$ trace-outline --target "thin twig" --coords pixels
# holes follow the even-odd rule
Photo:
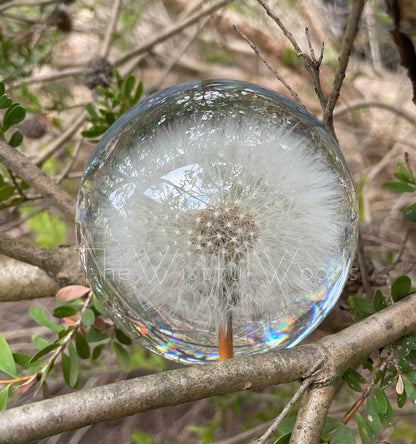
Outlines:
[[[358,236],[357,250],[357,254],[360,271],[361,279],[366,296],[368,299],[372,299],[373,295],[373,292],[367,271],[367,263],[365,257],[364,247],[362,238],[360,232]]]
[[[143,45],[126,53],[114,62],[113,66],[117,67],[129,61],[131,58],[149,51],[151,49],[158,44],[179,33],[186,28],[192,25],[205,16],[212,14],[216,10],[224,6],[232,0],[219,0],[214,2],[204,9],[175,25]]]
[[[156,81],[147,89],[150,91],[156,91],[160,86],[168,74],[186,51],[210,19],[209,17],[203,20],[195,31],[179,49],[171,58],[167,65],[163,70]]]
[[[108,57],[111,45],[111,42],[113,38],[116,27],[118,17],[121,4],[121,0],[114,0],[113,7],[111,13],[111,18],[100,50],[100,55],[105,58]]]
[[[267,421],[251,429],[245,431],[234,436],[230,438],[219,441],[212,442],[212,444],[237,444],[241,442],[246,442],[261,433],[273,423],[273,421]]]
[[[40,83],[58,80],[69,77],[73,77],[82,74],[84,68],[69,68],[53,73],[30,77],[16,80],[10,84],[8,89],[13,89],[18,88],[21,84],[25,83],[27,84]]]
[[[21,178],[36,189],[46,197],[53,199],[56,206],[65,216],[72,220],[75,218],[75,200],[44,172],[35,165],[25,156],[4,142],[0,142],[0,162],[15,173]]]
[[[89,306],[92,300],[93,294],[91,290],[87,297],[81,310],[80,315],[78,319],[75,323],[71,325],[71,329],[65,336],[63,340],[59,346],[55,350],[53,354],[49,359],[47,363],[43,366],[39,372],[33,375],[23,384],[19,387],[20,389],[28,385],[32,385],[35,380],[41,380],[42,376],[44,378],[53,366],[56,360],[62,353],[65,349],[75,334],[78,330],[81,324],[82,320],[82,315]]]
[[[338,107],[334,110],[333,115],[334,117],[338,117],[348,112],[351,112],[356,109],[369,108],[378,108],[386,110],[393,113],[407,121],[416,127],[416,118],[412,114],[405,111],[401,108],[399,108],[393,105],[381,102],[371,101],[364,101],[360,100],[355,102],[349,103],[343,106]]]
[[[52,142],[47,150],[41,152],[40,154],[34,162],[36,166],[40,166],[53,154],[58,150],[75,134],[85,121],[86,114],[85,110],[76,117],[71,125],[53,142]]]
[[[254,52],[274,75],[285,87],[289,92],[295,100],[298,103],[302,106],[305,107],[302,101],[298,95],[290,86],[278,72],[274,69],[260,52],[258,49],[245,34],[241,31],[239,27],[235,25],[232,26],[238,34],[247,42]]]
[[[262,0],[257,0],[260,5],[264,8],[267,14],[277,25],[282,31],[286,38],[290,41],[296,52],[299,57],[303,57],[304,55],[303,51],[302,50],[296,41],[292,34],[285,26],[280,19],[280,18],[275,15],[267,4]]]
[[[75,147],[70,160],[65,167],[59,176],[55,178],[58,184],[62,182],[66,177],[74,163],[80,150],[82,146],[84,141],[84,137],[80,137]]]
[[[277,17],[266,3],[262,0],[257,0],[259,4],[263,7],[267,14],[277,25],[292,45],[298,57],[303,58],[305,68],[313,80],[315,92],[320,102],[322,109],[326,106],[326,100],[324,96],[320,82],[320,68],[323,58],[323,53],[324,45],[322,44],[320,57],[317,61],[310,39],[309,31],[307,27],[305,31],[310,51],[310,55],[304,53],[299,45],[291,33],[282,22],[279,17]]]
[[[12,0],[6,3],[5,3],[0,6],[0,11],[3,11],[10,8],[15,7],[21,8],[24,7],[41,7],[39,8],[46,6],[50,4],[61,3],[61,0],[49,0],[37,2],[26,2],[28,3],[23,2],[21,3],[14,0]]]
[[[333,84],[328,98],[323,117],[323,124],[331,134],[335,137],[335,133],[333,121],[333,112],[338,99],[347,68],[353,45],[358,29],[360,19],[364,5],[364,0],[353,0],[352,7],[348,19],[346,29],[344,35],[338,63]]]
[[[38,24],[43,25],[44,23],[43,21],[39,19],[35,19],[24,16],[19,15],[10,13],[4,13],[5,12],[1,13],[1,15],[2,17],[18,21],[22,21],[26,23],[33,24]]]
[[[376,385],[374,380],[368,384],[366,390],[362,394],[358,400],[357,400],[349,411],[344,418],[343,422],[346,426],[351,419],[358,410],[359,408],[368,397],[370,395],[371,389]],[[390,350],[389,354],[383,362],[379,367],[377,371],[382,372],[385,370],[390,363],[392,355],[392,353]]]
[[[279,415],[275,419],[272,424],[267,430],[259,439],[255,440],[253,444],[264,444],[271,435],[277,431],[279,427],[290,411],[291,409],[312,383],[314,378],[310,377],[305,379],[290,400],[286,405]]]

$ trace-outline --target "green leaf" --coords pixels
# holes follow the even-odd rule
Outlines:
[[[116,119],[116,115],[112,112],[108,111],[106,111],[104,115],[106,123],[110,126],[114,123]]]
[[[14,148],[20,146],[23,141],[23,134],[18,130],[15,132],[14,132],[9,141],[9,145]]]
[[[405,392],[404,392],[400,394],[397,393],[397,404],[399,408],[402,408],[404,405],[406,401],[407,397]]]
[[[416,390],[413,384],[405,377],[403,379],[404,389],[406,394],[410,401],[414,404],[416,404]]]
[[[106,333],[101,332],[95,329],[92,329],[92,330],[86,333],[86,339],[88,343],[97,342],[99,342],[108,339],[109,335]]]
[[[63,318],[72,316],[76,314],[78,314],[78,312],[74,307],[68,306],[62,306],[55,308],[53,312],[53,316],[59,318]]]
[[[412,222],[416,222],[416,203],[413,204],[407,207],[403,210],[404,217],[408,220]]]
[[[94,121],[95,120],[99,120],[99,117],[95,109],[91,103],[89,103],[85,106],[88,113]]]
[[[32,337],[32,341],[35,345],[38,350],[40,351],[49,346],[49,342],[43,338],[37,335],[33,335]]]
[[[292,431],[296,421],[296,416],[289,416],[283,421],[282,422],[278,429],[279,433],[280,433],[283,435],[293,432]]]
[[[365,318],[375,313],[375,309],[374,309],[372,300],[359,296],[351,296],[348,298],[348,302],[350,310],[353,311],[356,320],[360,320]]]
[[[71,342],[68,344],[68,348],[69,356],[65,353],[62,354],[62,358],[61,362],[64,378],[67,385],[73,388],[77,385],[78,379],[78,361],[76,352],[74,347]]]
[[[355,440],[353,432],[345,425],[341,423],[335,430],[332,436],[331,435],[330,443],[333,444],[355,444]]]
[[[377,444],[376,441],[374,434],[371,431],[367,423],[368,422],[365,422],[360,413],[356,412],[356,418],[358,429],[362,442],[362,444]]]
[[[387,413],[387,398],[384,392],[378,386],[374,386],[371,390],[371,394],[374,398],[375,402],[375,406],[378,413],[383,414]]]
[[[416,370],[413,370],[406,372],[405,375],[412,383],[416,384]]]
[[[370,397],[367,401],[366,411],[367,413],[367,423],[372,433],[376,436],[380,433],[381,427],[381,422],[380,417],[377,410],[376,403],[376,402],[374,398]]]
[[[86,308],[82,314],[81,317],[81,322],[86,326],[90,326],[94,325],[95,319],[95,315],[93,310],[89,308]]]
[[[0,96],[4,94],[5,92],[5,86],[3,82],[0,82]]]
[[[132,340],[120,330],[116,328],[115,331],[115,335],[118,341],[122,344],[126,345],[130,345],[132,342]]]
[[[11,197],[14,193],[15,191],[15,187],[11,185],[5,185],[0,188],[0,201],[4,201]]]
[[[113,73],[116,80],[117,87],[120,91],[121,90],[123,83],[123,79],[117,70],[113,70],[115,71]]]
[[[21,180],[20,184],[20,188],[23,190],[29,189],[30,187],[30,185],[26,182],[23,180]]]
[[[108,126],[94,126],[93,128],[81,132],[82,136],[86,138],[92,138],[97,137],[103,134],[108,128]]]
[[[291,431],[290,433],[287,433],[281,436],[275,441],[274,440],[274,444],[289,444],[291,435]]]
[[[405,275],[401,275],[403,276],[400,276],[393,282],[391,290],[391,294],[394,301],[396,302],[405,297],[410,293],[411,287],[411,281],[409,277]]]
[[[1,371],[14,378],[17,377],[15,361],[14,360],[13,355],[7,342],[5,338],[0,334],[0,371]]]
[[[322,431],[322,435],[326,435],[328,434],[338,427],[341,423],[341,421],[335,418],[329,417],[327,417],[325,421],[324,426]]]
[[[399,162],[396,166],[396,173],[393,175],[401,181],[410,183],[414,183],[415,178],[404,164]]]
[[[355,370],[351,368],[350,368],[344,373],[343,378],[348,385],[351,389],[358,392],[362,392],[361,384],[366,383],[366,379]]]
[[[31,306],[30,309],[30,315],[34,321],[43,326],[53,331],[58,333],[63,330],[64,330],[64,326],[58,325],[52,322],[46,317],[45,310],[41,308],[35,306]]]
[[[416,188],[406,183],[393,181],[387,181],[381,186],[385,189],[391,192],[395,193],[414,192]]]
[[[376,312],[384,309],[388,307],[389,304],[387,298],[385,298],[381,291],[377,289],[374,295],[372,302],[373,307]]]
[[[40,246],[46,248],[55,248],[65,243],[66,231],[66,224],[58,215],[52,215],[45,211],[42,211],[30,218],[27,222],[29,228],[36,232],[36,243]]]
[[[88,359],[90,356],[90,350],[89,345],[84,336],[77,332],[75,334],[75,340],[76,350],[81,359]]]
[[[0,411],[4,411],[6,409],[8,400],[9,389],[11,385],[10,383],[9,385],[5,386],[0,392]]]
[[[102,350],[103,350],[106,345],[107,344],[98,344],[93,350],[92,355],[92,359],[94,360],[98,359],[100,355]]]
[[[138,102],[141,97],[143,90],[143,84],[140,80],[137,87],[132,101],[131,104],[134,104]]]
[[[38,361],[38,359],[49,353],[53,350],[57,348],[60,344],[59,342],[55,342],[53,343],[48,345],[42,349],[30,359],[29,364],[31,364],[37,361]]]
[[[129,97],[134,87],[135,83],[135,77],[131,75],[132,76],[127,77],[124,84],[124,95],[127,97]]]
[[[386,396],[387,406],[386,412],[384,415],[380,415],[381,422],[383,426],[387,428],[390,427],[393,423],[394,416],[394,412],[390,402],[388,398]]]
[[[3,127],[4,131],[6,131],[13,125],[15,125],[23,121],[26,115],[26,110],[19,104],[16,103],[14,104],[8,108],[3,118]]]
[[[0,97],[0,109],[2,109],[9,108],[12,103],[12,101],[7,95],[3,93]]]
[[[132,433],[131,438],[135,444],[155,444],[155,442],[152,437],[152,436],[138,429],[134,429]]]
[[[13,355],[15,363],[23,367],[28,367],[31,359],[32,357],[29,355],[22,353],[13,353]]]
[[[130,355],[127,351],[123,346],[116,342],[112,342],[112,347],[116,355],[118,362],[120,366],[125,372],[129,372],[131,369],[131,362]]]

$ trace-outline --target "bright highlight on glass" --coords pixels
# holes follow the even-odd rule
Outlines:
[[[99,301],[118,326],[132,337],[140,337],[145,346],[156,353],[184,363],[200,363],[264,352],[276,347],[290,347],[303,339],[323,320],[340,295],[356,245],[358,210],[352,179],[338,146],[318,121],[297,104],[272,91],[249,83],[214,80],[179,85],[160,92],[135,105],[107,131],[88,163],[80,189],[77,219],[77,233],[87,277]]]

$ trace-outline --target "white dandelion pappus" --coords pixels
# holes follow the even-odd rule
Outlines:
[[[279,95],[249,84],[216,81],[211,83],[183,85],[158,94],[160,100],[149,98],[134,115],[134,110],[120,123],[117,142],[110,133],[98,149],[85,174],[80,196],[78,229],[82,245],[88,248],[84,261],[92,286],[119,326],[142,335],[145,345],[154,351],[183,362],[202,362],[218,359],[217,340],[234,343],[234,356],[266,351],[277,346],[289,346],[299,341],[319,323],[336,301],[347,275],[349,262],[355,248],[356,228],[356,203],[351,178],[336,145],[313,118]]]

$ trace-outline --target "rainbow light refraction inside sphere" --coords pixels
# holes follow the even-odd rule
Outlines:
[[[87,165],[81,185],[77,210],[77,236],[87,277],[99,302],[118,327],[156,353],[183,363],[204,363],[232,356],[238,357],[294,345],[304,338],[320,323],[337,301],[348,275],[357,240],[358,207],[352,178],[337,144],[318,121],[303,108],[276,92],[245,82],[213,80],[174,86],[148,97],[129,110],[104,135]],[[225,343],[229,350],[221,351]]]

